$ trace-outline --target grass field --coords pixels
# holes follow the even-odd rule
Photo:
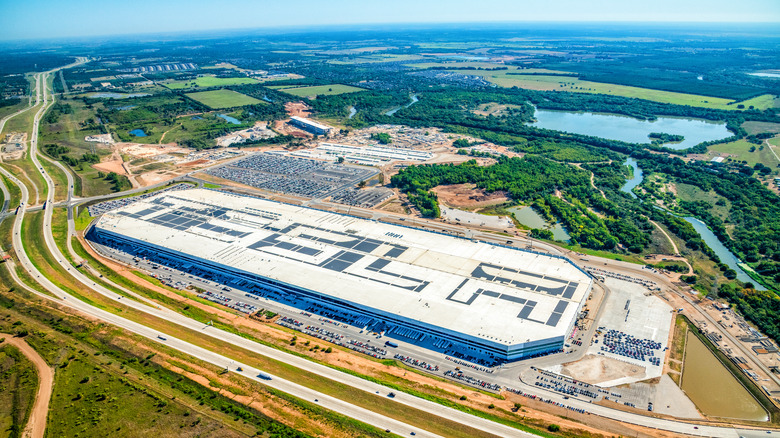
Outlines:
[[[172,90],[195,88],[206,88],[222,86],[226,86],[250,84],[255,84],[259,82],[254,79],[246,77],[225,78],[210,76],[200,76],[193,80],[179,81],[173,81],[164,83],[164,86]]]
[[[499,86],[509,88],[515,86],[521,88],[544,91],[563,91],[583,93],[604,94],[649,100],[664,103],[730,110],[738,110],[737,105],[742,104],[748,109],[751,105],[762,110],[778,105],[778,101],[774,96],[767,94],[740,102],[729,99],[665,91],[653,89],[604,83],[580,80],[575,77],[571,77],[556,75],[542,75],[538,73],[567,73],[558,71],[539,69],[521,69],[511,66],[506,70],[449,70],[458,73],[481,76],[486,80]],[[480,62],[454,62],[448,63],[433,62],[427,63],[408,64],[418,68],[443,67],[462,67],[493,68],[501,66],[496,64]]]
[[[780,123],[762,122],[753,121],[743,122],[742,126],[747,132],[750,135],[754,135],[760,133],[768,132],[777,134],[780,133]]]
[[[0,343],[0,433],[8,434],[2,436],[18,437],[26,425],[36,394],[38,383],[38,377],[34,365],[17,349],[5,343]],[[9,336],[0,334],[0,339]]]
[[[518,74],[510,75],[508,71],[488,71],[462,70],[461,73],[480,75],[486,80],[502,87],[514,87],[547,91],[565,91],[583,93],[604,94],[643,99],[664,103],[730,110],[738,110],[733,100],[728,99],[673,92],[628,86],[587,81],[571,77],[539,75],[526,75]],[[767,97],[758,97],[750,100],[755,103],[749,103],[760,109],[769,108],[771,95]]]
[[[689,202],[700,201],[707,202],[711,206],[713,214],[722,220],[728,223],[729,212],[731,208],[731,202],[725,198],[719,195],[713,190],[706,192],[699,188],[690,184],[676,183],[675,186],[678,199]],[[719,200],[723,205],[718,205]]]
[[[746,161],[748,165],[752,167],[757,163],[761,163],[775,170],[780,162],[766,145],[756,145],[745,140],[737,140],[737,141],[710,146],[708,149],[710,155],[723,154],[733,155],[732,160]],[[753,148],[753,152],[749,151]]]
[[[310,99],[320,95],[335,95],[363,91],[361,88],[339,84],[333,84],[331,85],[312,86],[304,87],[270,87],[289,94]]]
[[[70,149],[67,155],[78,160],[86,153],[91,153],[93,148],[98,155],[103,156],[110,154],[110,150],[102,145],[85,141],[85,136],[102,133],[96,128],[83,128],[87,121],[95,117],[95,111],[103,107],[102,103],[94,104],[92,108],[88,108],[83,101],[76,99],[68,99],[61,101],[71,107],[73,113],[67,114],[61,114],[55,123],[46,123],[42,121],[40,125],[39,144],[41,148],[40,152],[44,155],[43,146],[50,144],[56,144]],[[102,178],[98,178],[98,171],[88,165],[84,164],[71,169],[75,175],[75,196],[90,196],[111,193],[111,184]]]
[[[222,89],[216,90],[201,92],[189,93],[185,95],[211,108],[215,109],[230,108],[261,103],[261,101],[259,100],[231,90]]]

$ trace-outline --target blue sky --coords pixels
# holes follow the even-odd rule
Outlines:
[[[8,40],[187,31],[317,25],[385,23],[428,23],[525,21],[645,21],[678,22],[780,22],[780,0],[466,0],[429,1],[423,0],[297,0],[293,1],[237,0],[0,0],[0,14],[3,18],[3,25],[0,29],[0,40]]]

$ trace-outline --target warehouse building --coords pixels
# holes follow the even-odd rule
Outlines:
[[[298,127],[306,131],[316,135],[323,135],[327,136],[333,128],[323,124],[321,124],[312,120],[296,116],[292,116],[290,122],[294,126]]]
[[[561,350],[592,287],[591,277],[567,259],[447,235],[208,189],[193,189],[150,197],[101,216],[89,234],[90,239],[183,270],[208,272],[248,292],[393,337],[443,351],[507,362]]]

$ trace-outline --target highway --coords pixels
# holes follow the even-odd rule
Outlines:
[[[317,400],[323,406],[380,428],[407,435],[414,431],[420,436],[436,436],[412,426],[359,407],[276,377],[269,381],[255,377],[260,371],[247,364],[239,364],[226,357],[151,329],[140,324],[91,306],[69,295],[42,275],[32,264],[22,245],[21,228],[29,198],[27,187],[6,169],[0,169],[9,179],[20,187],[22,198],[20,209],[15,218],[13,230],[13,244],[22,267],[45,289],[61,299],[60,303],[91,316],[118,326],[221,367],[242,367],[246,377],[309,401]],[[121,304],[169,321],[180,326],[289,364],[332,380],[343,383],[373,394],[388,394],[388,388],[281,351],[255,343],[237,335],[206,326],[168,309],[148,305],[141,302],[124,299]],[[594,414],[626,422],[688,435],[728,437],[747,436],[757,432],[731,428],[699,425],[624,412],[574,399],[564,400],[562,395],[545,392],[544,397],[587,410]],[[56,70],[39,75],[37,80],[42,89],[37,91],[43,104],[35,116],[33,135],[31,141],[31,156],[48,187],[43,229],[46,245],[60,265],[86,287],[111,299],[119,300],[116,293],[98,284],[70,265],[55,244],[51,229],[54,189],[53,181],[41,165],[37,157],[37,135],[40,118],[51,103],[46,89],[47,77]],[[500,436],[534,436],[503,425],[400,392],[391,400]],[[538,388],[524,384],[518,380],[512,386],[527,392],[540,393]],[[69,176],[68,205],[72,204],[72,176]],[[12,265],[8,265],[16,280],[21,284]],[[47,295],[35,292],[39,296],[50,299]]]
[[[377,427],[408,435],[414,432],[419,436],[432,437],[436,435],[412,426],[309,389],[274,376],[268,381],[252,376],[248,371],[261,372],[249,364],[240,364],[227,357],[214,353],[108,312],[93,307],[68,294],[39,272],[27,255],[22,242],[21,230],[29,196],[26,186],[7,170],[0,168],[1,172],[21,188],[22,201],[13,225],[13,245],[22,266],[42,287],[62,300],[60,303],[93,317],[123,328],[204,360],[217,366],[239,366],[246,370],[242,374],[282,391],[309,401],[315,400],[323,406]],[[207,326],[166,309],[155,308],[130,300],[123,300],[122,304],[175,323],[194,331],[300,367],[328,378],[345,383],[373,394],[387,394],[391,389],[268,347],[253,342],[236,335]],[[530,434],[421,399],[400,392],[393,401],[430,412],[499,436],[535,436]],[[43,230],[46,245],[62,268],[87,287],[112,299],[119,300],[117,294],[96,283],[70,265],[56,246],[51,230],[53,202],[46,202]],[[34,161],[49,187],[47,201],[53,200],[54,183],[35,157]],[[34,121],[34,134],[30,145],[37,145],[37,126],[43,111],[39,110]],[[51,104],[44,87],[42,109]],[[48,295],[28,289],[42,298],[52,299]],[[22,284],[16,275],[12,265],[8,265],[18,282]],[[45,88],[46,78],[43,74],[42,83]]]

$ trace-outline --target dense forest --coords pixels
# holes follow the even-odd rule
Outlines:
[[[564,223],[573,243],[590,248],[613,250],[623,247],[633,252],[639,252],[650,243],[645,233],[652,227],[645,219],[633,214],[622,214],[615,204],[601,197],[600,193],[591,187],[589,172],[538,156],[529,155],[523,158],[499,158],[496,164],[480,167],[474,159],[459,165],[446,164],[413,166],[403,169],[391,179],[392,184],[408,195],[410,200],[424,216],[437,217],[440,213],[436,196],[429,190],[440,185],[470,183],[487,192],[504,191],[515,201],[531,204],[546,217],[551,220],[558,219]],[[610,213],[605,219],[593,211],[591,204],[600,211]]]
[[[758,263],[756,271],[776,284],[780,284],[780,202],[777,202],[777,196],[752,177],[753,169],[744,166],[738,171],[728,171],[708,163],[695,162],[687,163],[677,158],[669,158],[648,154],[642,154],[637,161],[645,171],[662,173],[671,176],[676,181],[695,186],[706,192],[713,191],[728,200],[731,205],[728,214],[728,223],[712,213],[712,205],[705,202],[681,202],[681,207],[706,222],[720,240],[743,260],[749,263]]]

